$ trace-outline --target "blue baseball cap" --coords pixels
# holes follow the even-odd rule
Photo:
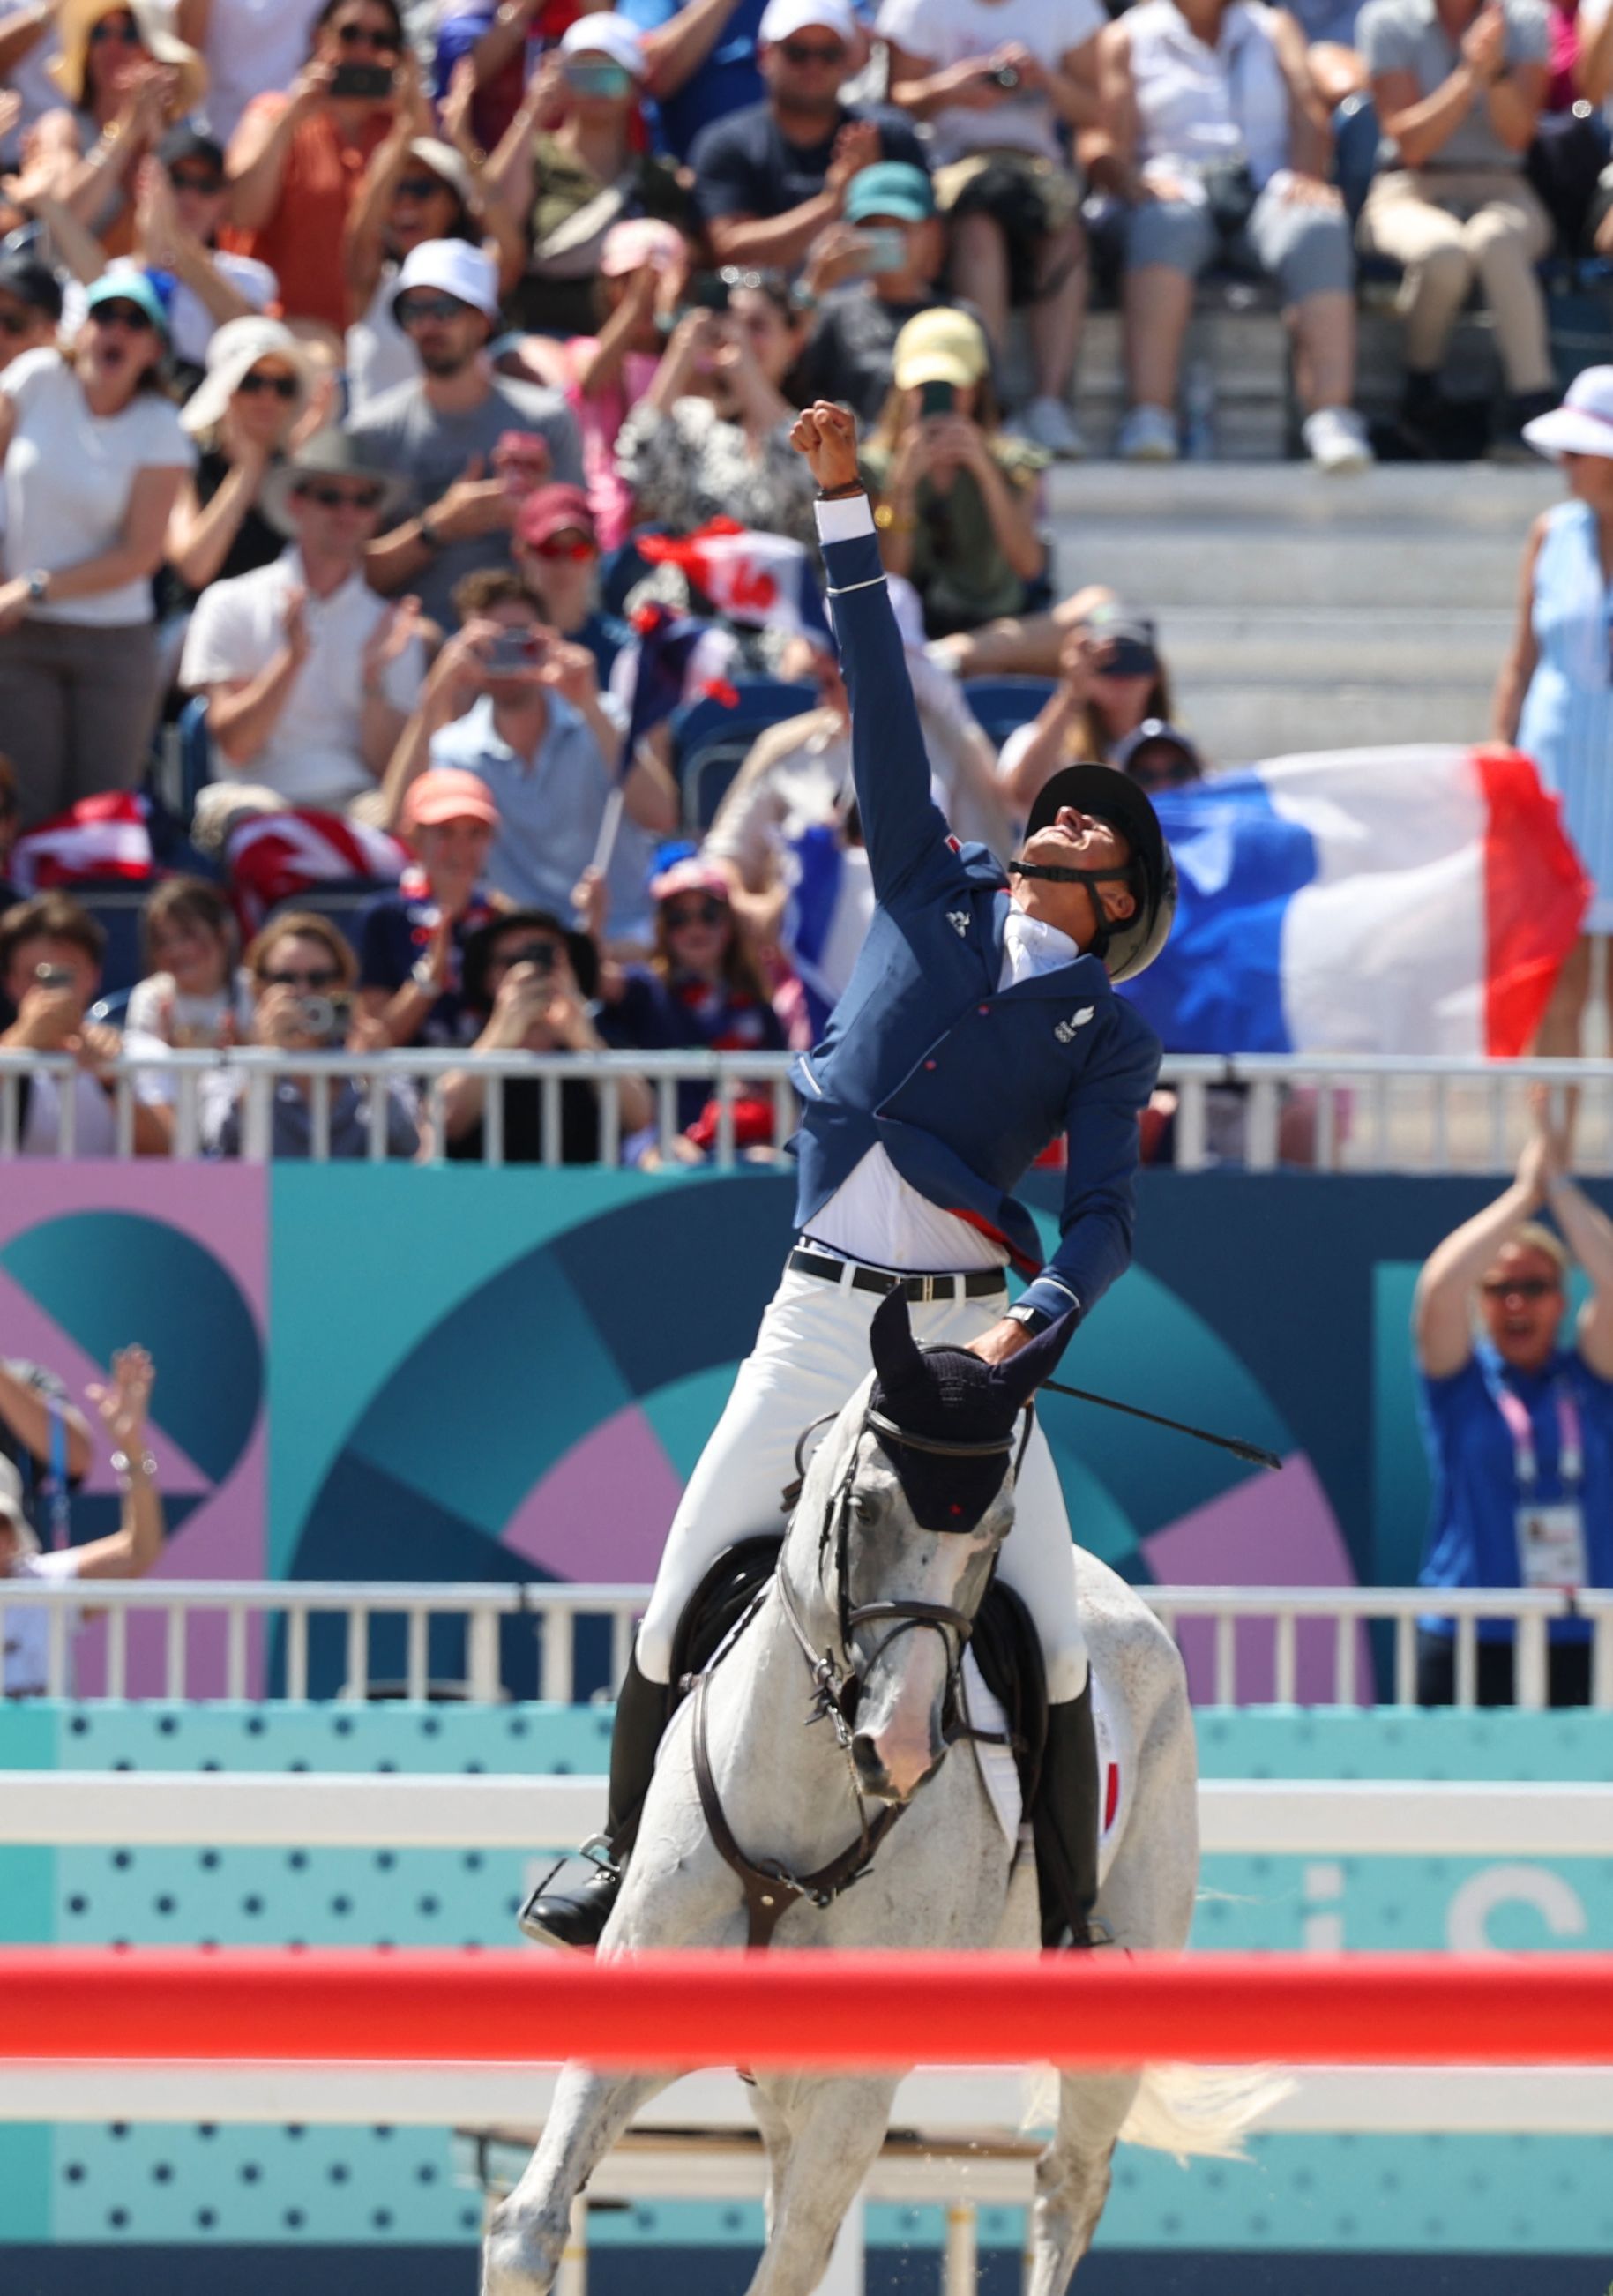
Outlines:
[[[86,297],[86,312],[92,312],[109,302],[124,301],[134,304],[143,311],[165,343],[168,340],[169,324],[167,308],[155,285],[144,271],[134,268],[114,268],[102,273],[88,288]]]
[[[910,162],[882,160],[856,173],[847,188],[844,206],[845,219],[854,224],[873,216],[891,217],[907,222],[921,222],[935,214],[934,193],[929,175]]]

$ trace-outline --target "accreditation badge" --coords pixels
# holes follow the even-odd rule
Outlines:
[[[1578,1503],[1568,1501],[1519,1505],[1515,1515],[1520,1583],[1525,1587],[1577,1588],[1586,1582],[1586,1556],[1583,1513]]]

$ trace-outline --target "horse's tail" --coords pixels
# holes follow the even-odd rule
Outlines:
[[[1183,2063],[1159,2063],[1143,2067],[1140,2089],[1118,2133],[1118,2140],[1170,2152],[1183,2163],[1189,2156],[1235,2159],[1246,2158],[1245,2138],[1298,2087],[1289,2077],[1265,2068],[1209,2068]],[[1044,2128],[1057,2121],[1060,2073],[1050,2065],[1033,2076],[1025,2126]]]
[[[1245,2138],[1298,2086],[1292,2079],[1266,2067],[1215,2068],[1183,2063],[1162,2063],[1144,2067],[1141,2088],[1119,2132],[1120,2140],[1170,2152],[1183,2161],[1189,2155],[1228,2159],[1246,2158]]]

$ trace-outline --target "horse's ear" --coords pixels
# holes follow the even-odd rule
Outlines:
[[[1017,1408],[1028,1403],[1036,1391],[1054,1372],[1079,1319],[1073,1309],[1035,1335],[1010,1358],[994,1367],[992,1382]]]
[[[875,1370],[885,1389],[897,1388],[922,1373],[922,1358],[912,1334],[907,1300],[899,1283],[888,1292],[873,1316],[871,1327],[871,1351]]]

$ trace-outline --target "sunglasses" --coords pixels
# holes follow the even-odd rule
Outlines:
[[[554,943],[544,941],[534,941],[498,954],[489,960],[488,972],[505,972],[526,964],[540,973],[552,972],[559,963],[561,952]]]
[[[395,308],[395,316],[401,328],[426,322],[450,322],[465,315],[471,307],[446,292],[415,292],[400,299]]]
[[[395,185],[394,197],[422,201],[450,189],[439,178],[429,174],[403,177]]]
[[[727,914],[726,905],[713,895],[673,906],[668,904],[664,913],[667,930],[675,931],[692,925],[713,925],[724,921]]]
[[[579,535],[569,537],[562,534],[546,537],[541,541],[521,545],[537,557],[553,562],[581,562],[597,555],[597,544],[591,538]]]
[[[118,299],[111,299],[94,306],[88,316],[102,325],[116,324],[133,332],[151,332],[154,324],[149,315],[139,304]]]
[[[814,63],[831,65],[844,61],[846,51],[844,45],[839,43],[820,44],[787,40],[780,44],[782,55],[792,66],[806,66]]]
[[[326,991],[339,985],[342,977],[340,972],[332,968],[322,968],[307,971],[281,971],[262,974],[259,979],[265,988],[279,987],[316,992]]]
[[[235,387],[239,394],[249,396],[272,394],[287,402],[294,400],[299,394],[299,382],[294,376],[249,372]]]
[[[1508,1280],[1504,1279],[1485,1283],[1482,1288],[1486,1298],[1499,1300],[1515,1296],[1532,1302],[1560,1292],[1560,1284],[1554,1281],[1535,1277],[1526,1279]]]
[[[111,19],[102,19],[90,29],[87,44],[93,46],[114,43],[134,48],[142,48],[144,44],[138,29],[131,19],[121,22]]]
[[[401,44],[397,35],[389,30],[380,31],[350,22],[339,28],[336,37],[344,49],[366,47],[377,53],[396,55],[400,53]]]
[[[176,191],[210,196],[219,194],[225,187],[223,176],[208,172],[194,173],[175,170],[169,174],[170,185]]]
[[[296,487],[294,490],[296,496],[328,509],[350,509],[362,512],[371,512],[377,509],[381,500],[381,489],[372,487],[345,487],[326,482],[315,481]]]

